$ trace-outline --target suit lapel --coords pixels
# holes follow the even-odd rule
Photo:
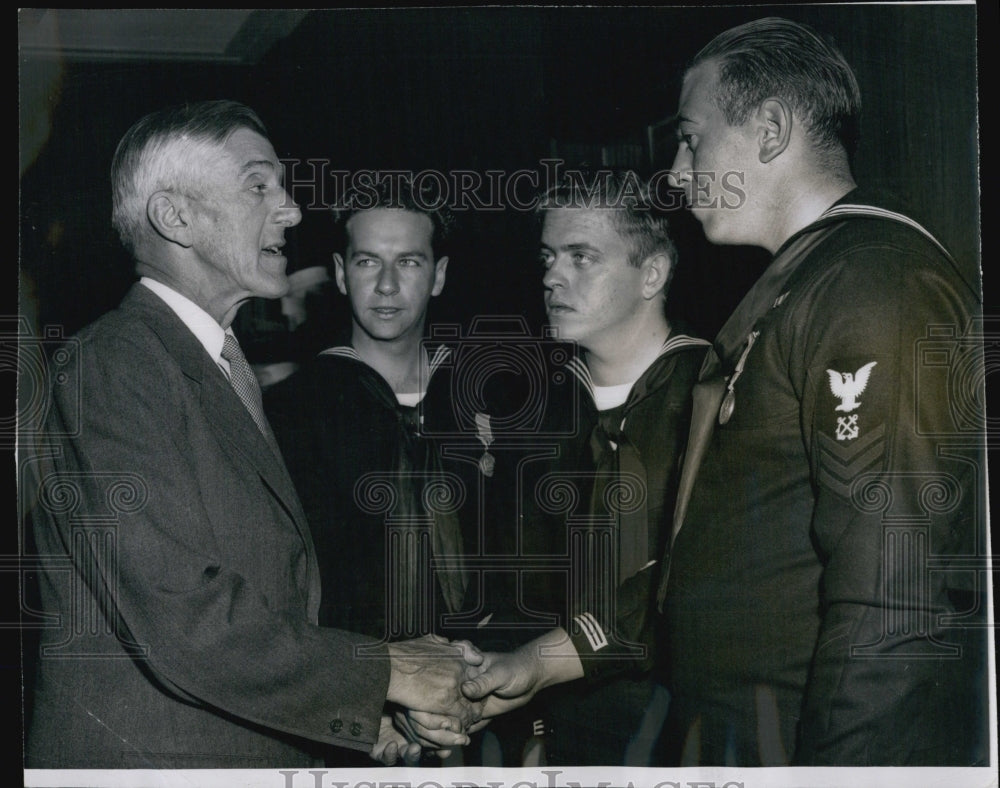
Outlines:
[[[198,386],[200,402],[207,420],[220,443],[228,449],[243,456],[256,470],[266,485],[288,513],[306,545],[312,566],[314,553],[311,537],[299,499],[280,454],[270,446],[221,370],[180,318],[157,295],[141,284],[135,284],[119,307],[148,325],[160,339],[166,352],[175,360],[184,375]]]
[[[301,529],[300,521],[304,520],[298,498],[281,457],[262,434],[241,400],[216,364],[205,353],[200,380],[201,404],[211,428],[221,443],[244,456],[254,467],[271,490],[277,496]]]

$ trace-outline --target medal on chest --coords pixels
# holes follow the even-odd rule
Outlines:
[[[760,332],[754,329],[748,336],[746,345],[726,386],[726,391],[721,404],[718,417],[719,424],[724,425],[729,422],[735,410],[736,403],[735,384],[743,372],[748,355]]]
[[[494,441],[489,414],[477,412],[474,417],[477,429],[477,436],[484,448],[483,454],[479,457],[478,466],[480,471],[484,476],[491,477],[495,469],[495,458],[489,451],[489,447]]]

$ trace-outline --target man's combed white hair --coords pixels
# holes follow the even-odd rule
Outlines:
[[[133,254],[147,235],[154,232],[146,216],[148,199],[158,191],[174,191],[190,193],[197,188],[203,162],[238,129],[247,128],[266,137],[266,129],[258,116],[246,106],[234,101],[220,100],[180,105],[149,114],[132,126],[119,143],[111,169],[113,197],[112,223],[126,248]]]

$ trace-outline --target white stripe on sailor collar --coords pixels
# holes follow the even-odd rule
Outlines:
[[[893,220],[904,224],[918,231],[930,240],[947,258],[951,259],[951,255],[943,244],[939,242],[935,236],[918,222],[903,214],[874,206],[861,204],[841,204],[833,206],[823,213],[817,221],[844,216],[868,215],[872,217]]]
[[[666,354],[682,347],[695,346],[707,347],[710,343],[706,340],[683,334],[675,334],[671,333],[666,339],[660,349],[654,361]],[[564,366],[572,373],[589,392],[592,399],[596,399],[594,395],[594,385],[592,377],[586,364],[581,356],[575,354]]]

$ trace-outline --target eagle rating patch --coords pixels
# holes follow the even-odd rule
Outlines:
[[[835,433],[837,441],[853,440],[860,436],[859,411],[862,404],[860,398],[866,389],[873,370],[877,364],[875,360],[864,364],[855,371],[840,371],[833,369],[827,369],[830,392],[839,402],[834,407],[834,412],[842,412],[847,415],[837,416]]]
[[[892,387],[889,379],[892,365],[880,364],[875,359],[855,358],[835,359],[825,370],[825,379],[816,399],[815,423],[818,430],[819,478],[822,483],[844,497],[849,497],[851,484],[858,475],[872,468],[881,458],[885,449],[886,415]]]

